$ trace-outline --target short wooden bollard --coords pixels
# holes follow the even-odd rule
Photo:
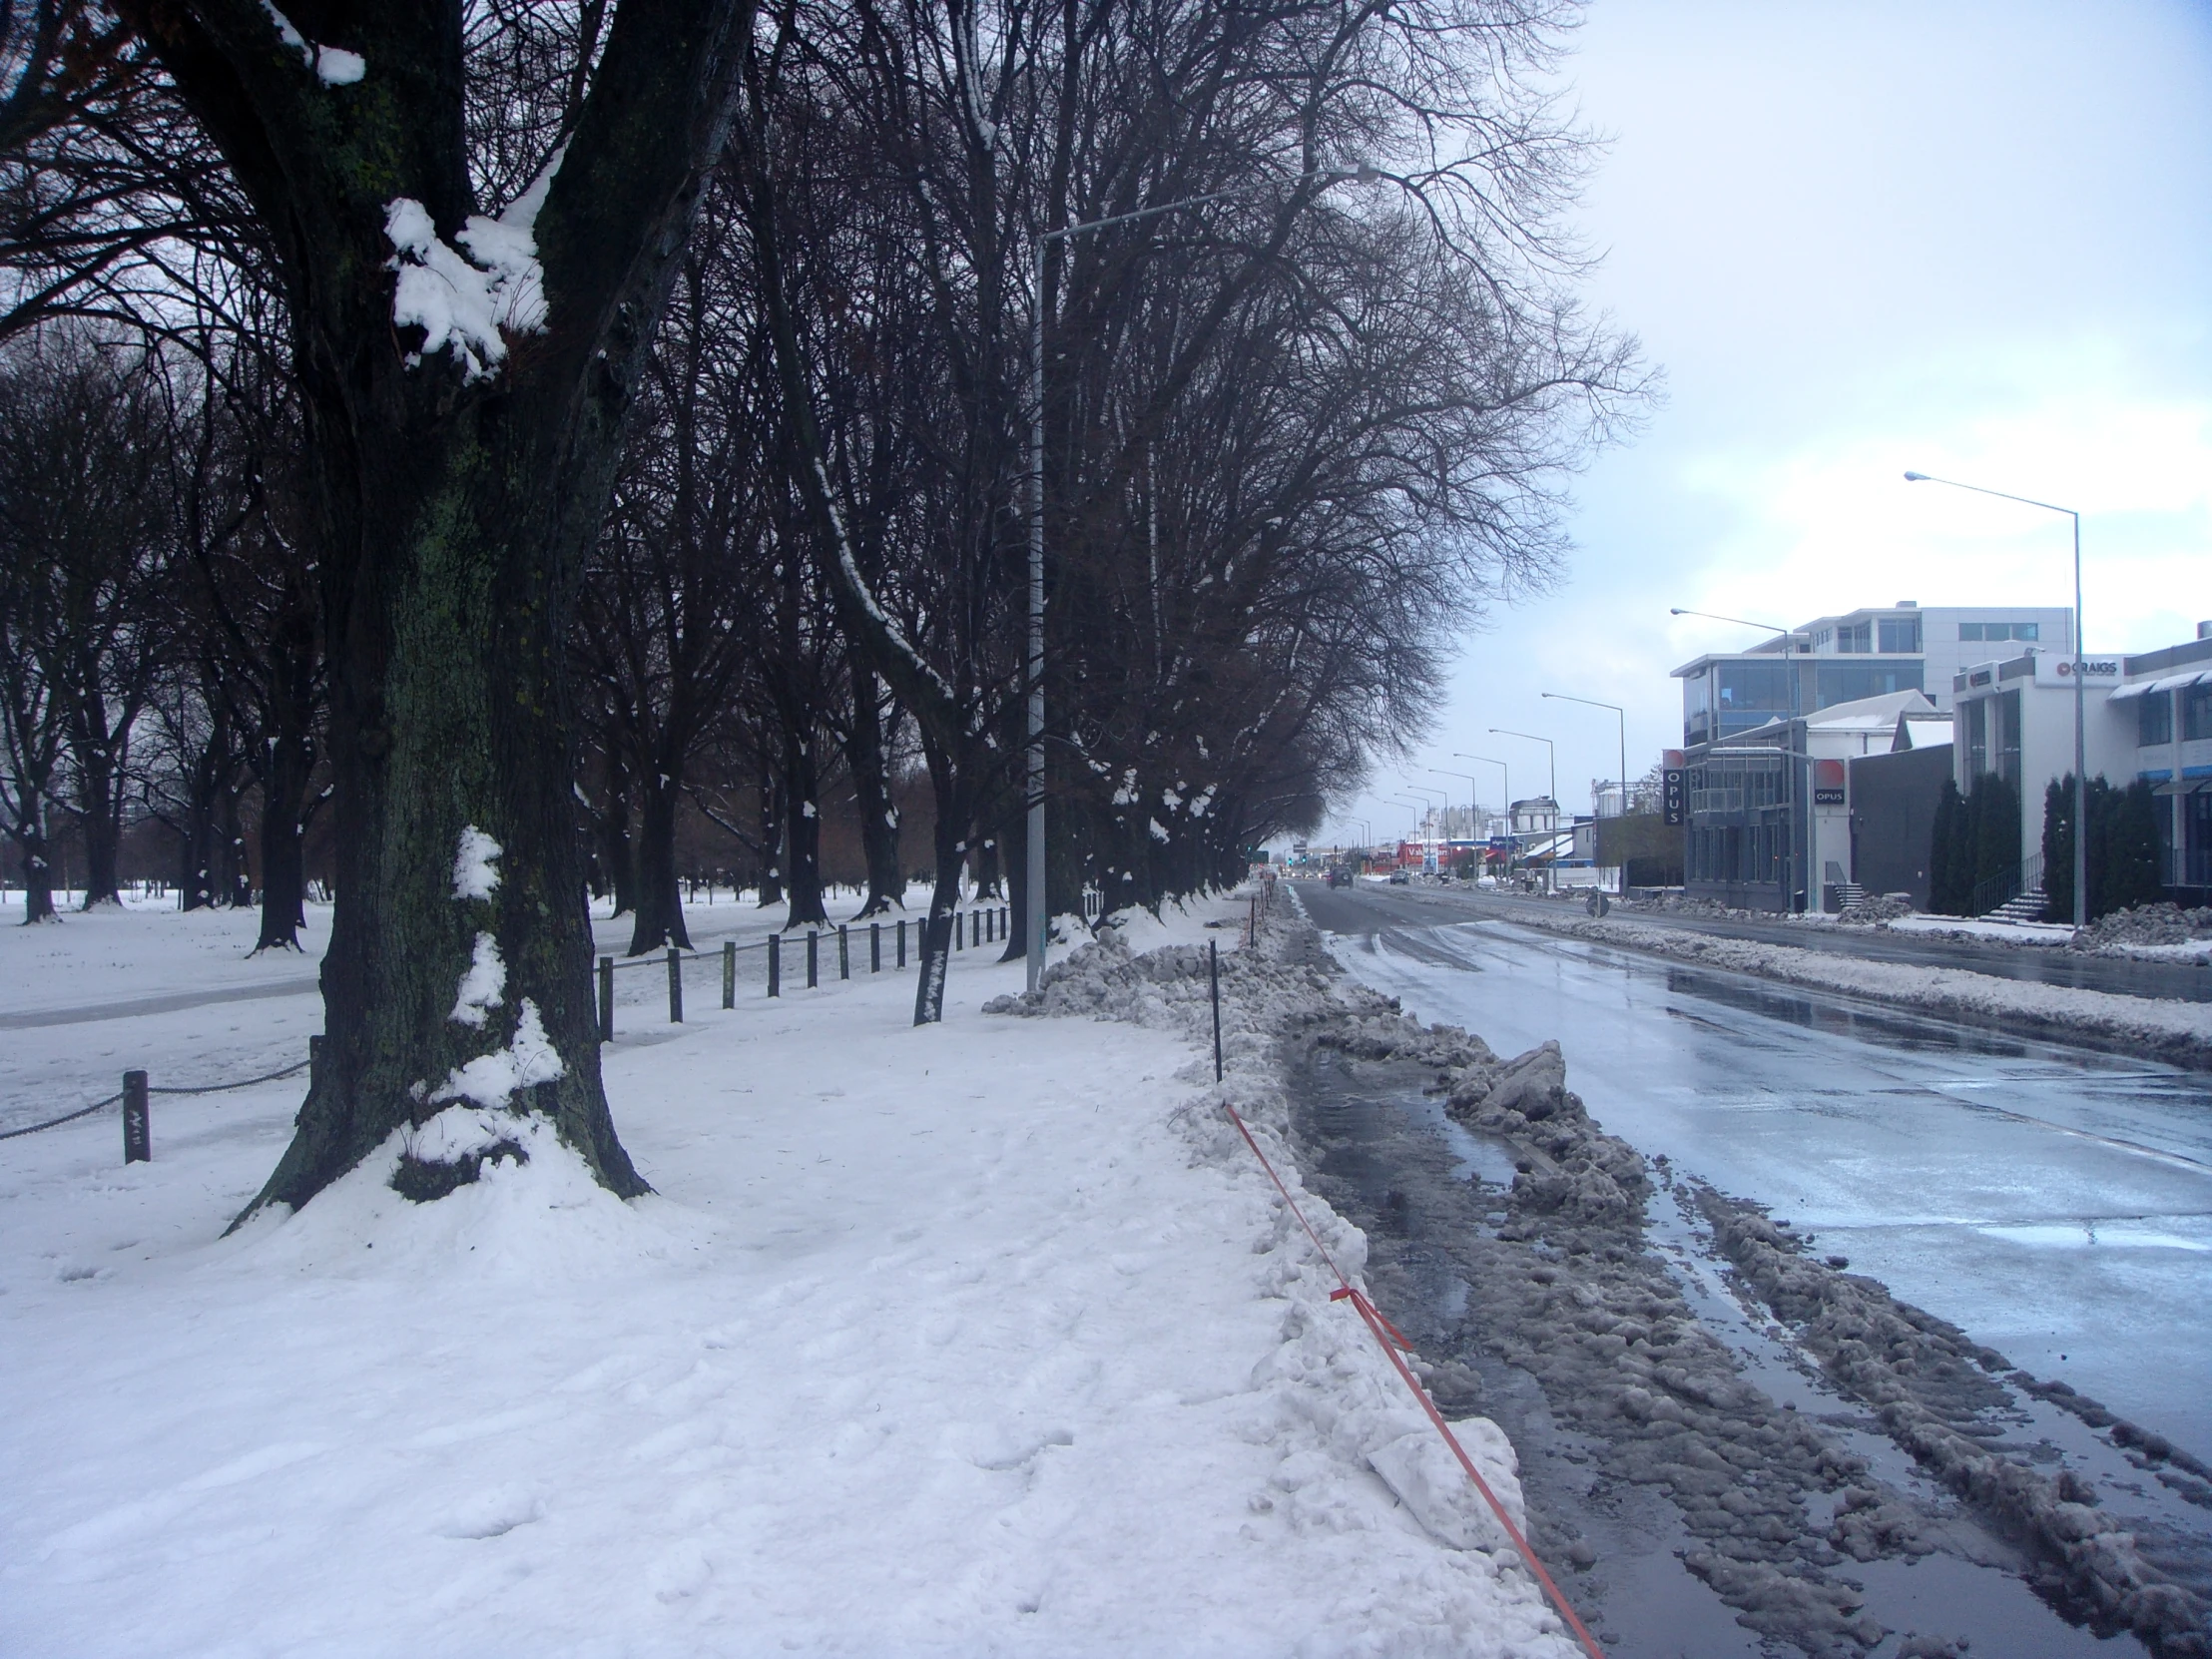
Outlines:
[[[736,944],[734,940],[726,940],[723,951],[723,983],[722,1006],[725,1010],[734,1009],[736,992],[737,976]]]
[[[847,928],[845,924],[838,924],[837,931],[838,977],[842,980],[848,980],[850,976],[849,955]]]
[[[681,951],[675,947],[669,947],[666,952],[669,996],[669,1019],[671,1023],[683,1023],[683,1013],[681,962]]]
[[[819,987],[819,933],[811,928],[807,935],[807,985],[810,989]]]
[[[981,942],[981,912],[970,912],[969,923],[970,942],[971,946],[979,946]]]
[[[1010,907],[1001,905],[998,911],[998,927],[999,937],[1003,939],[1010,936]]]
[[[767,939],[768,959],[768,977],[767,996],[780,997],[780,974],[781,936],[773,933]]]
[[[879,923],[870,921],[869,928],[870,973],[876,973],[881,971],[881,936]]]
[[[143,1070],[129,1070],[124,1073],[123,1100],[124,1155],[126,1164],[151,1160],[148,1073]]]
[[[1209,940],[1209,976],[1212,1011],[1214,1062],[1217,1083],[1223,1080],[1223,1069],[1218,960],[1218,941]]]
[[[964,930],[961,918],[956,910],[951,916],[951,943],[954,951],[964,949]]]
[[[896,921],[895,960],[895,968],[902,970],[906,964],[906,920],[902,917]]]
[[[614,1035],[614,959],[606,954],[598,958],[598,1006],[599,1040],[603,1043],[611,1043]]]

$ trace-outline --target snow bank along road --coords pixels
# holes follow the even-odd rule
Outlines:
[[[1545,914],[1518,908],[1503,916],[1557,934],[1724,970],[1754,974],[1822,992],[1888,1003],[2031,1036],[2077,1042],[2212,1072],[2212,1001],[2138,995],[1957,967],[1859,954],[1852,950],[1807,948],[1705,934],[1701,930],[1621,917],[1591,918],[1548,905]],[[2141,968],[2184,973],[2197,988],[2205,984],[2201,968],[2080,958],[2082,966]],[[2008,953],[2024,964],[2049,960],[2059,952],[2021,950]],[[1456,920],[1480,918],[1491,905],[1479,898]],[[1445,895],[1423,893],[1415,901],[1454,907]],[[1819,937],[1842,929],[1811,929]]]
[[[1922,917],[1905,926],[1844,925],[1820,918],[1720,916],[1620,906],[1611,913],[1642,928],[1780,945],[1831,955],[1909,966],[1961,968],[1996,977],[2124,995],[2212,1002],[2212,970],[2200,959],[2145,960],[2060,949],[2047,940],[2066,936],[2062,931],[2043,934],[2043,942],[2029,943],[2026,931],[1991,927],[1983,938],[1946,930],[1946,925],[1980,927],[1979,923],[1949,923],[1949,918]],[[1424,896],[1454,904],[1473,914],[1543,923],[1582,913],[1579,900],[1530,898],[1506,893],[1423,888]]]
[[[1833,1381],[1859,1363],[1848,1346],[1822,1351],[1790,1286],[1823,1277],[1829,1312],[1892,1289],[1972,1334],[1955,1342],[2027,1368],[2006,1390],[1983,1378],[1933,1404],[1980,1434],[2012,1436],[2031,1457],[2063,1445],[2115,1512],[2130,1508],[2184,1578],[2206,1570],[2206,1516],[2179,1499],[2212,1500],[2184,1448],[2177,1463],[2111,1441],[2020,1388],[2030,1376],[2065,1380],[2201,1454],[2212,1400],[2212,1090],[2202,1076],[2033,1043],[1492,923],[1434,926],[1436,911],[1398,894],[1300,888],[1352,971],[1421,1015],[1465,1024],[1508,1054],[1558,1036],[1566,1071],[1598,1122],[1649,1156],[1682,1204],[1653,1203],[1652,1241],[1676,1258],[1676,1276],[1768,1395],[1795,1403],[1809,1358]],[[1411,1082],[1319,1069],[1308,1096],[1322,1191],[1378,1231],[1377,1287],[1394,1316],[1436,1332],[1477,1318],[1452,1302],[1516,1281],[1510,1262],[1475,1261],[1517,1207],[1464,1217],[1465,1192],[1514,1181],[1511,1157],[1484,1187],[1484,1149],[1438,1139],[1444,1113]],[[1750,1329],[1697,1257],[1718,1248],[1747,1285],[1765,1278],[1799,1330]],[[1762,1200],[1820,1246],[1769,1257],[1791,1234],[1739,1213],[1722,1194]],[[1527,1329],[1511,1375],[1545,1384],[1546,1328]],[[1997,1651],[2068,1651],[2012,1623]],[[1592,1391],[1590,1379],[1550,1376],[1550,1407]],[[1641,1255],[1639,1238],[1587,1244],[1594,1261]],[[1913,1315],[1856,1313],[1859,1326],[1889,1322],[1911,1343]],[[1894,1377],[1828,1406],[1881,1404]],[[1540,1454],[1531,1489],[1541,1529],[1546,1477]],[[1828,1251],[1872,1279],[1819,1266]],[[1900,1434],[1897,1400],[1874,1427]],[[1496,1413],[1531,1455],[1512,1410]],[[1953,1359],[1920,1357],[1933,1377]]]
[[[1164,1027],[982,1016],[977,1004],[1022,979],[981,950],[954,956],[944,1025],[909,1029],[910,978],[889,973],[665,1025],[627,1020],[605,1063],[617,1123],[657,1196],[620,1205],[549,1153],[417,1208],[365,1169],[300,1212],[219,1237],[282,1148],[296,1086],[157,1104],[153,1163],[120,1168],[113,1115],[4,1144],[0,1167],[0,1653],[31,1656],[457,1655],[1563,1655],[1570,1650],[1528,1581],[1485,1549],[1438,1544],[1465,1516],[1414,1517],[1375,1468],[1419,1487],[1427,1432],[1219,1111],[1183,1021]],[[27,1066],[56,1074],[90,1031],[161,1073],[297,1051],[300,1033],[251,1029],[289,1001],[226,1004],[220,1044],[165,1055],[174,1016],[8,1034]],[[122,917],[102,930],[87,984],[43,987],[58,1007],[98,1001],[109,969],[171,948],[173,916]],[[1317,1205],[1331,1247],[1356,1266],[1362,1239]],[[1264,1138],[1284,1128],[1280,1100],[1247,1100]],[[1508,1492],[1510,1448],[1481,1441]],[[1238,1076],[1263,1057],[1233,1042]]]

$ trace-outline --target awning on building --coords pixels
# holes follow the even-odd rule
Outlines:
[[[2188,795],[2212,789],[2212,776],[2171,780],[2154,786],[2152,794],[2159,797]]]
[[[2152,693],[2166,693],[2202,684],[2212,684],[2212,667],[2165,676],[2151,681],[2122,685],[2109,693],[2109,700],[2116,701],[2131,699]]]

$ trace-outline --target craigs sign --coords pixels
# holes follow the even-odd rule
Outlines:
[[[2074,682],[2074,658],[2038,652],[2034,655],[2036,685],[2045,686],[2071,686]],[[2122,676],[2122,663],[2120,659],[2084,658],[2082,662],[2082,684],[2087,687],[2119,685]]]

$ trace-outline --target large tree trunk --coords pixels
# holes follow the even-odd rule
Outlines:
[[[924,732],[924,752],[935,801],[936,819],[933,840],[934,883],[928,912],[922,926],[914,1021],[917,1025],[941,1021],[946,974],[970,845],[965,828],[972,820],[974,809],[967,783],[974,770],[950,761]]]
[[[464,1100],[517,1123],[445,1161],[400,1160],[395,1189],[424,1201],[476,1178],[482,1157],[513,1153],[540,1119],[614,1193],[646,1190],[615,1134],[602,1087],[574,802],[565,648],[572,591],[612,491],[630,385],[642,366],[733,92],[731,43],[752,25],[738,0],[641,0],[616,9],[569,138],[525,238],[536,259],[484,290],[513,305],[488,332],[463,309],[444,333],[434,276],[400,256],[459,269],[476,208],[465,149],[463,20],[460,7],[333,7],[318,13],[371,68],[360,87],[324,84],[254,0],[192,0],[152,13],[150,0],[125,0],[254,204],[287,283],[309,484],[306,541],[320,561],[330,690],[336,900],[323,978],[325,1037],[291,1143],[254,1204],[299,1206],[403,1131]],[[489,1000],[460,994],[495,949],[505,981]],[[411,272],[418,282],[411,312],[394,295]]]
[[[852,718],[845,747],[852,778],[867,879],[867,895],[854,920],[884,914],[895,904],[903,908],[904,882],[898,855],[898,821],[890,790],[882,708],[876,675],[854,666]]]
[[[302,808],[311,761],[304,732],[287,719],[267,747],[262,768],[262,820],[261,824],[262,901],[260,935],[255,949],[299,949],[297,930],[303,923],[304,892]]]
[[[225,866],[221,814],[239,769],[228,726],[218,720],[194,761],[188,782],[181,838],[179,872],[181,908],[189,910],[214,906],[223,892],[216,873]]]
[[[795,712],[787,712],[784,728],[784,761],[781,793],[785,803],[783,878],[790,903],[785,926],[829,925],[820,860],[819,775],[811,731],[801,727]]]
[[[86,883],[80,909],[89,910],[100,904],[120,904],[118,865],[120,834],[114,766],[105,746],[87,742],[77,752],[79,829],[86,862]]]
[[[638,843],[638,877],[636,919],[627,954],[635,956],[673,945],[690,950],[675,857],[675,828],[683,781],[663,771],[656,783],[646,785]]]
[[[632,785],[627,767],[619,752],[610,752],[607,758],[608,806],[596,819],[596,853],[613,901],[611,917],[633,912],[637,905],[637,847],[631,831]]]
[[[760,841],[762,849],[762,874],[759,889],[759,907],[767,908],[784,902],[783,868],[785,857],[785,814],[779,773],[764,755],[761,764],[759,784]]]
[[[1001,860],[1008,914],[1005,946],[999,959],[1003,962],[1025,959],[1027,952],[1027,887],[1026,819],[1021,796],[1009,795],[1009,811],[1000,823],[996,837],[1000,845],[1008,849],[1008,855]]]
[[[227,781],[217,808],[217,830],[212,848],[217,874],[214,884],[217,904],[232,908],[249,908],[255,903],[243,821],[244,783],[236,773]]]
[[[18,848],[24,887],[24,920],[25,925],[56,919],[51,870],[45,833],[38,815],[28,815],[11,829],[10,833]]]

